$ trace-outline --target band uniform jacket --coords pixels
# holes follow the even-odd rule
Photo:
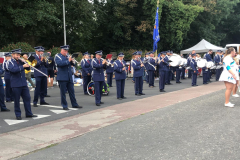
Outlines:
[[[70,62],[69,63],[68,56],[64,56],[60,53],[58,53],[55,57],[55,61],[57,69],[58,69],[57,76],[57,81],[68,81],[72,82],[72,72],[71,68],[72,64],[74,67],[74,63],[72,61]]]
[[[88,76],[88,72],[91,76],[93,69],[91,63],[92,60],[90,59],[82,59],[81,63],[82,71],[82,76]]]
[[[92,75],[93,81],[105,81],[104,70],[106,67],[105,63],[104,65],[103,63],[102,65],[103,59],[100,59],[94,58],[92,61],[93,74]]]
[[[16,61],[15,59],[10,59],[7,63],[7,68],[10,72],[11,76],[10,81],[11,79],[11,85],[12,89],[14,87],[20,87],[27,86],[27,83],[25,75],[25,71],[24,69],[30,70],[30,67],[24,68],[23,69],[23,65],[26,64],[20,60]]]
[[[125,69],[126,63],[125,65],[125,61],[120,62],[122,61],[119,60],[116,60],[114,63],[115,78],[117,80],[126,79],[126,70],[123,70],[124,67]]]
[[[37,64],[36,64],[35,68],[39,70],[45,74],[48,74],[47,69],[48,71],[48,62],[46,62],[43,60],[42,62],[38,55],[35,55],[35,59],[37,60]],[[34,73],[34,77],[38,77],[45,76],[43,74],[35,70]]]
[[[139,60],[133,59],[131,63],[134,70],[134,75],[132,76],[136,77],[140,77],[143,76],[143,72],[144,68],[142,67],[141,66],[141,62]]]

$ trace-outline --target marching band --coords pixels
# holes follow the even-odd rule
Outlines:
[[[77,104],[75,96],[72,68],[76,63],[81,65],[82,70],[83,90],[85,95],[89,95],[88,90],[89,83],[94,82],[94,88],[95,102],[96,106],[100,106],[105,103],[101,101],[101,98],[103,91],[107,91],[108,87],[112,87],[112,83],[113,75],[115,75],[117,95],[116,96],[118,100],[127,99],[124,95],[125,84],[125,80],[127,76],[126,62],[124,60],[124,53],[120,52],[116,61],[112,60],[112,55],[107,56],[106,59],[102,59],[103,51],[95,51],[95,58],[87,52],[83,53],[83,59],[79,63],[68,53],[69,45],[60,46],[61,50],[60,53],[56,54],[54,58],[49,57],[49,58],[43,56],[44,52],[44,48],[41,46],[34,47],[36,54],[32,63],[28,60],[27,56],[23,56],[24,59],[20,58],[21,49],[17,49],[5,54],[5,60],[0,68],[0,74],[5,73],[4,78],[6,85],[4,95],[4,92],[2,80],[0,80],[0,99],[1,111],[11,111],[5,107],[4,96],[5,94],[6,102],[14,101],[14,109],[17,120],[21,120],[20,100],[20,96],[22,97],[26,114],[26,117],[37,117],[32,113],[30,103],[31,99],[27,85],[26,78],[30,81],[28,75],[31,66],[34,70],[34,76],[36,80],[36,87],[32,84],[33,89],[35,88],[34,92],[33,107],[37,107],[38,98],[40,97],[40,105],[50,105],[45,101],[44,97],[50,97],[47,94],[47,81],[51,82],[51,88],[52,86],[52,80],[56,71],[57,73],[57,80],[59,85],[61,98],[61,104],[64,110],[69,110],[66,98],[66,91],[68,92],[71,102],[71,106],[74,108],[83,108]],[[199,58],[195,51],[189,54],[187,60],[182,56],[173,53],[173,51],[168,50],[160,53],[156,58],[153,51],[146,53],[146,58],[141,58],[142,54],[141,50],[133,53],[133,58],[129,64],[132,68],[135,94],[137,96],[145,95],[143,92],[143,85],[144,77],[150,88],[155,87],[154,83],[156,75],[159,74],[159,92],[165,92],[165,85],[172,85],[171,81],[176,77],[176,83],[178,84],[182,83],[179,79],[185,79],[185,73],[188,72],[188,78],[192,78],[192,86],[197,86],[197,77],[200,67],[203,77],[203,84],[208,84],[210,81],[214,66],[216,70],[216,81],[218,81],[222,72],[223,58],[223,52],[218,50],[213,60],[211,54],[213,53],[211,49],[203,58]],[[105,83],[105,79],[104,70],[106,70],[107,78],[107,83]]]

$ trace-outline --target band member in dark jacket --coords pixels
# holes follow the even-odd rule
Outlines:
[[[58,68],[57,80],[59,84],[60,88],[61,99],[61,103],[63,107],[64,110],[69,110],[68,105],[66,99],[66,88],[67,88],[71,102],[73,108],[82,108],[82,106],[79,106],[76,100],[74,90],[74,86],[72,78],[72,73],[71,66],[74,65],[74,64],[71,57],[66,54],[68,54],[69,46],[69,45],[59,47],[61,48],[61,52],[56,55],[55,58],[56,67]]]
[[[86,52],[82,55],[84,55],[84,59],[82,59],[81,64],[82,70],[83,82],[83,86],[84,94],[87,95],[88,95],[87,90],[87,86],[90,81],[91,81],[92,69],[93,71],[91,63],[92,60],[89,58],[90,56],[88,52]]]
[[[117,94],[117,99],[122,100],[122,99],[126,99],[126,97],[124,95],[125,82],[126,76],[126,71],[125,67],[126,65],[123,59],[124,55],[124,53],[120,52],[118,55],[118,61],[117,59],[114,63],[115,78],[116,82]]]
[[[32,114],[31,107],[30,103],[31,99],[28,88],[24,69],[26,69],[30,70],[30,66],[26,63],[25,63],[20,60],[19,60],[22,49],[16,49],[12,51],[12,59],[8,61],[7,66],[7,68],[10,72],[11,76],[11,86],[13,91],[14,99],[14,109],[16,117],[17,120],[21,120],[20,100],[20,96],[21,96],[23,100],[26,117],[26,118],[37,117],[37,116]]]

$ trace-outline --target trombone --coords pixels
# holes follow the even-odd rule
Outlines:
[[[32,62],[31,61],[32,65],[29,65],[22,57],[22,56],[18,59],[20,60],[24,63],[27,64],[32,68],[42,74],[48,78],[48,75],[47,75],[41,71],[36,68],[35,67],[37,63],[37,61],[35,58]]]

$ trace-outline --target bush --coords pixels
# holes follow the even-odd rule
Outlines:
[[[47,51],[47,52],[51,52],[51,56],[54,57],[55,57],[55,56],[58,52],[59,54],[61,50],[60,47],[56,47],[52,46],[54,47],[48,50]]]
[[[13,44],[7,44],[9,45],[3,47],[3,49],[2,47],[0,51],[3,52],[10,52],[12,50],[20,48],[22,49],[22,52],[35,52],[34,48],[29,44],[25,42],[18,42],[15,44],[11,43]]]

